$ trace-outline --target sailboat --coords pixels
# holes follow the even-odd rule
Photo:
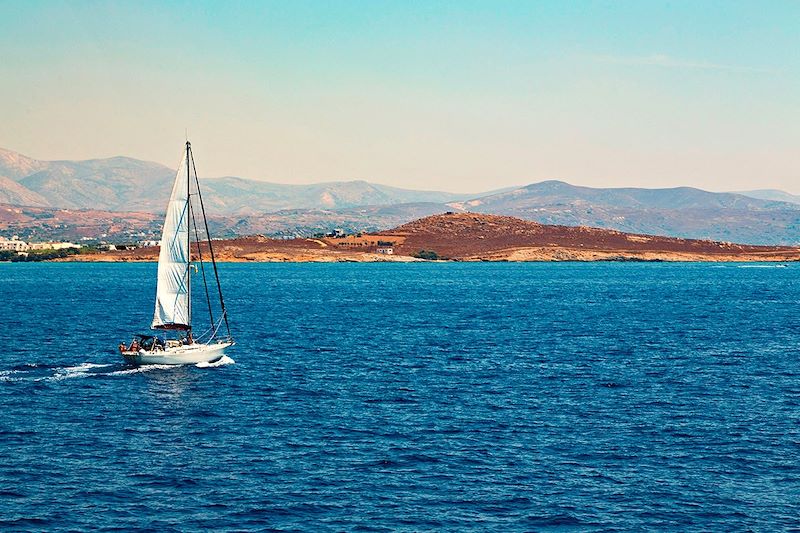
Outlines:
[[[225,349],[234,344],[229,325],[212,244],[190,143],[187,139],[181,163],[177,172],[166,212],[159,255],[155,308],[151,329],[156,331],[153,335],[135,335],[129,346],[122,342],[118,349],[127,362],[135,364],[162,364],[177,365],[215,362],[223,357]],[[209,327],[197,335],[193,329],[192,300],[192,273],[199,273],[204,287],[204,299],[208,308]],[[204,251],[210,261],[217,290],[215,297],[218,301],[213,305],[207,277]],[[201,219],[206,238],[198,231],[198,215]],[[192,244],[194,240],[196,261],[192,261]],[[214,309],[219,312],[215,318]]]

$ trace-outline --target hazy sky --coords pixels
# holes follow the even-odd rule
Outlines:
[[[0,146],[42,159],[80,159],[126,155],[177,166],[185,129],[189,130],[201,176],[231,175],[294,183],[361,178],[396,186],[471,192],[553,178],[590,186],[695,186],[716,191],[773,187],[800,193],[800,2],[670,1],[409,1],[151,2],[44,2],[0,0]]]

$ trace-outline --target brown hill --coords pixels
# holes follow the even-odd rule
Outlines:
[[[217,257],[223,261],[407,261],[422,250],[435,252],[440,258],[464,261],[586,261],[609,260],[716,261],[800,261],[800,248],[786,247],[740,245],[732,243],[631,234],[597,228],[544,225],[511,217],[468,213],[429,216],[384,232],[339,238],[279,240],[258,236],[216,241],[214,245]],[[75,256],[72,260],[126,261],[157,260],[158,248],[147,248],[138,250],[106,253],[93,256]],[[393,243],[394,255],[376,254],[379,244]]]
[[[426,217],[380,233],[385,240],[395,242],[397,253],[408,255],[424,250],[433,251],[442,258],[462,260],[588,260],[608,259],[677,260],[800,260],[800,249],[791,247],[739,245],[725,242],[685,239],[624,233],[619,231],[595,228],[545,225],[512,217],[469,213],[450,213]]]

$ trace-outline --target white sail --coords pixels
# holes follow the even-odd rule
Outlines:
[[[163,228],[158,267],[157,291],[154,316],[152,324],[152,328],[171,328],[184,329],[190,326],[190,318],[189,230],[189,201],[188,192],[189,178],[187,170],[188,161],[185,153],[177,173],[167,209]]]

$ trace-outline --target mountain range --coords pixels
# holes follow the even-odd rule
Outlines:
[[[0,149],[0,203],[25,206],[127,211],[163,212],[176,171],[160,164],[124,157],[78,161],[38,161],[9,150]],[[386,205],[422,202],[440,203],[471,198],[475,195],[430,191],[417,191],[370,183],[362,180],[299,185],[273,183],[236,177],[202,178],[204,201],[211,211],[227,215],[245,215],[291,209],[332,209],[371,205]]]
[[[596,227],[636,233],[755,244],[800,244],[800,197],[776,190],[759,190],[735,193],[706,191],[689,187],[659,189],[579,187],[560,181],[546,181],[525,186],[475,194],[463,194],[403,189],[357,180],[301,185],[278,184],[232,176],[201,179],[205,202],[216,232],[229,236],[258,233],[278,235],[304,235],[337,227],[350,231],[381,231],[421,217],[448,211],[464,211],[512,216],[547,224]],[[115,221],[103,234],[115,235],[114,228],[125,227],[127,232],[134,231],[139,223],[119,224],[126,217],[134,221],[149,220],[147,227],[151,232],[154,218],[143,215],[163,212],[175,171],[163,165],[125,157],[79,161],[42,161],[0,148],[0,204],[29,207],[30,221],[35,221],[40,235],[57,227],[60,235],[69,235],[76,216],[67,210],[90,210],[101,220]],[[24,235],[26,217],[19,218],[13,227]],[[81,227],[101,227],[101,223]]]

